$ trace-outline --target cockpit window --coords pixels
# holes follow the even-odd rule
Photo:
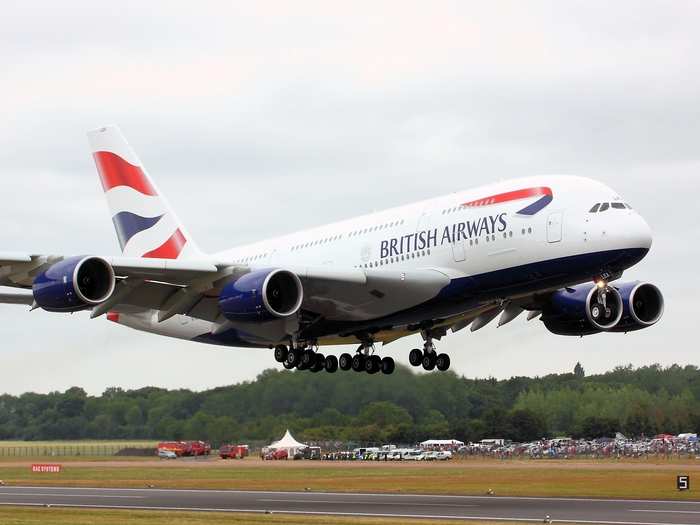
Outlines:
[[[627,208],[631,210],[633,209],[628,203],[624,203]]]
[[[619,209],[626,209],[624,204],[620,202],[614,202],[612,203],[611,204],[612,208]]]
[[[609,207],[609,203],[605,202],[607,203],[602,203],[602,204],[599,211],[601,212],[606,211]]]
[[[596,203],[589,211],[589,213],[596,213],[598,210],[600,206],[600,203]]]

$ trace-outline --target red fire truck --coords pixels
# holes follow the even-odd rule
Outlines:
[[[219,454],[222,459],[241,459],[249,455],[249,446],[241,444],[233,445],[235,444],[222,444],[219,448]]]

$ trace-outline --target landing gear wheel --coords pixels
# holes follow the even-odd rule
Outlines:
[[[284,368],[288,370],[295,368],[295,365],[290,365],[288,361],[286,359],[283,363]]]
[[[316,358],[316,354],[311,350],[305,350],[301,355],[300,363],[300,367],[305,369],[310,368],[315,364]]]
[[[330,373],[334,373],[337,371],[339,363],[337,358],[333,355],[328,355],[330,356],[326,356],[324,366],[325,370]]]
[[[342,353],[338,361],[339,368],[344,371],[349,371],[352,367],[352,357],[351,355],[347,353]]]
[[[285,362],[292,368],[297,366],[300,364],[301,352],[300,350],[295,348],[289,351]]]
[[[317,353],[314,356],[315,360],[314,364],[310,367],[311,372],[315,372],[313,373],[319,372],[324,369],[325,363],[325,357],[323,354]]]
[[[365,369],[365,356],[361,354],[356,354],[352,359],[352,367],[353,371],[357,372],[364,371]]]
[[[274,352],[274,357],[276,361],[281,363],[285,361],[287,357],[288,353],[288,348],[284,345],[279,345],[275,347]]]
[[[374,374],[380,371],[381,367],[381,358],[377,355],[373,355],[366,358],[365,365],[365,370],[370,374]]]
[[[434,352],[432,353],[428,353],[423,356],[422,361],[422,365],[424,369],[429,371],[434,369],[436,365],[436,356]]]
[[[411,365],[415,367],[421,365],[423,357],[423,352],[419,349],[414,349],[409,353],[409,361]]]
[[[381,361],[381,371],[382,373],[387,375],[392,374],[395,368],[395,363],[392,357],[384,357]]]
[[[450,365],[450,357],[446,354],[442,353],[437,356],[436,361],[436,365],[437,369],[441,371],[445,371],[449,369]]]

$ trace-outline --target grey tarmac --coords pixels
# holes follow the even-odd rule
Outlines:
[[[700,524],[700,501],[673,501],[520,497],[345,493],[204,490],[162,489],[155,488],[133,489],[49,487],[36,486],[2,486],[0,490],[0,505],[42,506],[131,509],[302,514],[469,520],[543,521],[547,516],[554,522],[594,523],[623,525],[670,524],[683,525]]]

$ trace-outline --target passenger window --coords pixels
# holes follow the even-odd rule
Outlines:
[[[589,211],[589,213],[596,213],[600,207],[600,203],[596,203]]]
[[[609,206],[609,203],[602,203],[599,211],[602,212],[608,210]]]

